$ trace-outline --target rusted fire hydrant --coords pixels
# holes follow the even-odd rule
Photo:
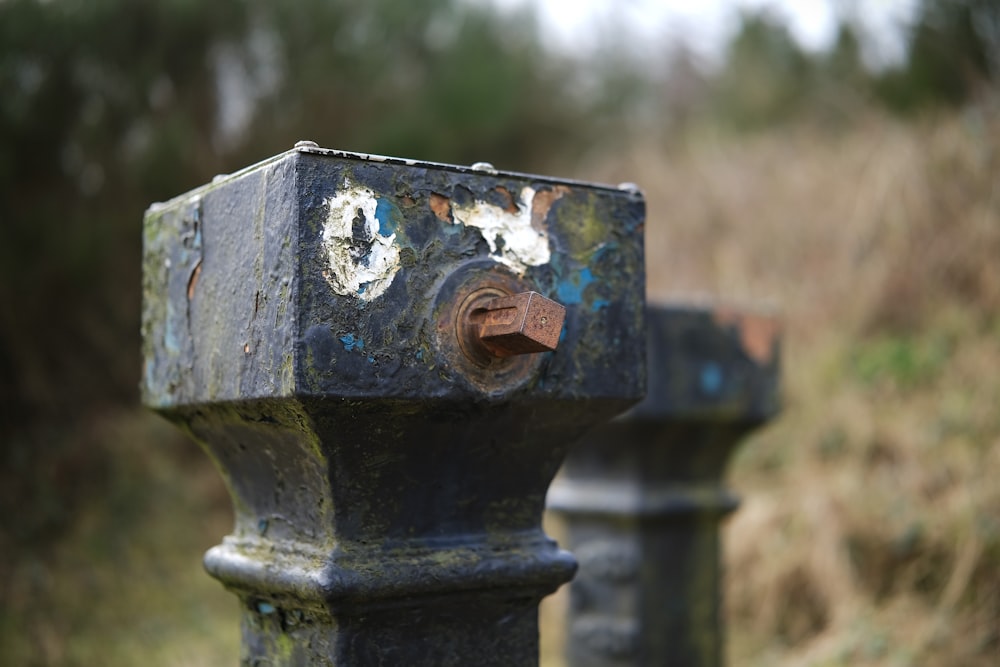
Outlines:
[[[144,221],[143,402],[188,431],[214,460],[230,489],[236,513],[235,531],[205,555],[205,567],[242,601],[243,665],[535,665],[538,659],[537,603],[574,574],[575,560],[546,536],[540,527],[546,489],[571,441],[640,400],[645,388],[643,225],[644,202],[638,191],[510,173],[343,153],[302,142],[296,148],[150,209]]]

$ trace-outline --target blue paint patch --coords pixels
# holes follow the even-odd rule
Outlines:
[[[716,362],[708,362],[702,366],[699,378],[700,387],[703,393],[714,396],[719,394],[723,386],[723,373],[721,368]]]
[[[176,319],[177,319],[176,312],[173,306],[173,301],[168,300],[166,311],[165,329],[164,336],[164,345],[167,351],[172,355],[178,354],[180,350],[180,342],[177,336],[176,328],[177,324]]]
[[[260,534],[263,535],[266,533],[268,526],[268,520],[263,518],[258,521],[257,527]]]
[[[358,296],[363,295],[367,288],[369,283],[364,283],[359,286],[359,287],[357,291]]]
[[[423,359],[423,350],[421,349],[415,353],[415,356],[418,361],[422,361]]]
[[[348,334],[338,338],[343,343],[345,351],[351,351],[355,349],[362,350],[364,349],[364,341],[360,337],[356,337],[352,334]]]
[[[145,373],[144,371],[146,388],[151,390],[155,385],[155,366],[152,357],[145,360]]]
[[[394,206],[388,199],[382,198],[377,198],[375,215],[376,219],[379,224],[379,234],[383,236],[388,237],[396,233],[397,227],[393,213]]]
[[[200,205],[194,217],[193,223],[194,231],[191,248],[195,250],[200,250],[202,246],[202,227],[200,223]]]
[[[557,285],[557,293],[558,301],[564,305],[579,304],[583,301],[583,293],[586,287],[595,281],[595,279],[590,269],[585,267],[574,275],[563,280]]]
[[[368,359],[368,363],[373,364],[374,364],[375,360],[376,359],[372,356],[369,356]]]
[[[595,299],[591,305],[591,311],[596,312],[601,309],[610,306],[610,301],[603,299]]]
[[[264,615],[269,615],[275,613],[276,609],[272,604],[265,602],[261,601],[256,604],[257,611]]]

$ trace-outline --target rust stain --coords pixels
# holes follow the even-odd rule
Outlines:
[[[200,259],[190,275],[187,287],[187,297],[189,301],[193,298],[194,292],[197,284],[199,280],[202,266]]]
[[[780,338],[781,326],[777,318],[773,316],[744,312],[725,307],[715,308],[714,315],[714,321],[721,326],[733,326],[738,330],[742,347],[749,357],[761,365],[769,364],[774,360],[776,344]]]
[[[450,199],[437,193],[431,192],[429,199],[429,203],[430,207],[436,216],[441,220],[447,222],[451,222],[452,220]]]
[[[520,211],[514,200],[513,196],[509,190],[502,186],[497,186],[493,189],[502,196],[505,202],[504,210],[509,213],[516,214]]]
[[[545,231],[545,221],[552,204],[566,194],[570,192],[570,188],[563,185],[558,185],[548,189],[539,190],[535,193],[532,201],[531,222],[531,226],[537,231],[541,232]]]

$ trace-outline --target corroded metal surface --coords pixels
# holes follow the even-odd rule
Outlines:
[[[479,326],[478,337],[493,355],[501,357],[550,351],[556,350],[565,317],[565,307],[536,293],[530,291],[517,294],[495,298],[486,303],[481,312],[473,311],[470,319]]]
[[[540,530],[545,491],[572,440],[638,401],[645,391],[642,195],[636,191],[524,175],[340,153],[303,143],[295,149],[151,209],[144,222],[143,400],[196,438],[219,466],[237,510],[235,530],[205,556],[206,569],[240,597],[243,607],[243,665],[537,665],[537,601],[571,576],[576,563]],[[531,291],[565,306],[565,322],[554,352],[472,359],[462,350],[457,322],[469,295],[486,291],[492,300]]]
[[[548,505],[565,519],[571,548],[581,567],[570,588],[566,654],[570,667],[654,666],[713,667],[723,664],[722,629],[720,620],[719,521],[738,504],[724,488],[722,476],[729,456],[744,435],[773,417],[779,410],[779,325],[774,317],[729,309],[679,306],[651,306],[648,312],[649,395],[626,415],[593,431],[574,447],[548,495]]]

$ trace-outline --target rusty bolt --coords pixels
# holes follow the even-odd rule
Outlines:
[[[496,357],[552,351],[557,347],[565,316],[565,307],[533,291],[495,298],[485,304],[484,308],[473,313],[471,317],[479,326],[479,340]]]

